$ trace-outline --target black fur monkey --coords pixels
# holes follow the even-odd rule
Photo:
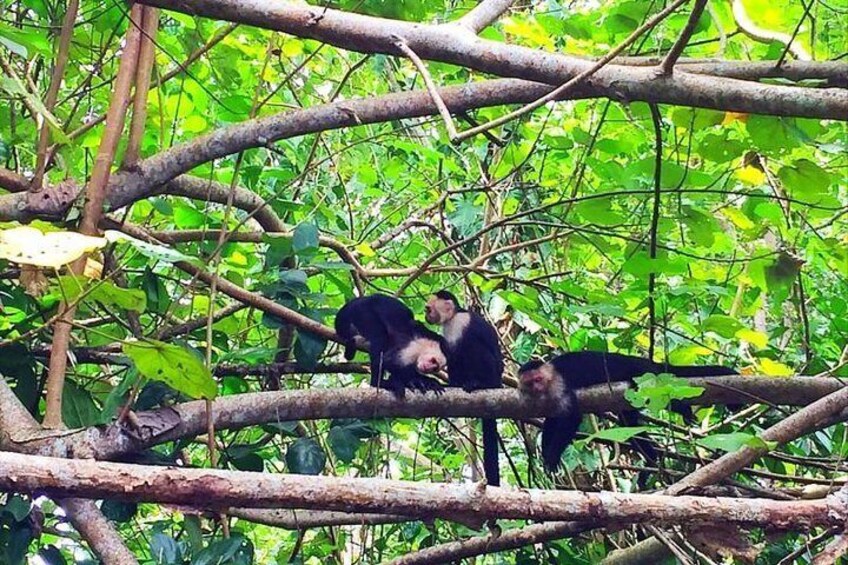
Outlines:
[[[438,292],[430,299],[425,307],[425,317],[427,322],[441,325],[447,356],[449,386],[458,386],[469,392],[480,389],[501,388],[504,365],[497,334],[494,328],[482,317],[461,307],[456,297],[448,291],[443,290]],[[498,435],[496,419],[482,419],[483,443],[483,463],[487,485],[500,486],[498,458]]]
[[[713,376],[737,374],[734,369],[717,365],[699,366],[676,366],[653,362],[647,359],[615,353],[584,351],[560,355],[545,363],[541,361],[531,361],[519,368],[519,387],[521,391],[535,396],[550,395],[562,397],[564,415],[545,419],[542,434],[542,456],[545,467],[550,471],[557,470],[563,452],[576,435],[582,416],[575,393],[578,389],[600,384],[618,382],[632,383],[634,378],[646,373],[670,373],[680,377]],[[656,453],[651,444],[643,439],[634,438],[635,446],[649,459],[656,460]],[[638,420],[639,411],[633,410],[621,414],[622,423],[635,426]],[[686,416],[692,413],[688,406],[672,407]]]
[[[413,312],[400,301],[387,295],[376,294],[352,299],[340,309],[335,320],[335,329],[345,346],[344,357],[350,361],[354,357],[359,338],[368,342],[371,371],[370,384],[375,387],[387,388],[402,398],[407,388],[440,393],[443,387],[436,380],[423,375],[437,372],[446,366],[446,357],[443,349],[441,336],[414,319]],[[384,370],[391,376],[386,380],[382,379]]]

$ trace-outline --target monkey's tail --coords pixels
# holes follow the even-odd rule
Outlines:
[[[553,473],[559,468],[563,452],[575,437],[582,418],[575,393],[572,389],[567,389],[564,393],[561,416],[545,418],[542,431],[542,458],[545,469]]]
[[[497,421],[494,419],[481,419],[483,439],[483,463],[486,480],[489,486],[500,486],[499,463],[498,448],[499,438],[497,428]]]

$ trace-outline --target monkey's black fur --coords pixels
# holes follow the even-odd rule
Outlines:
[[[415,363],[403,363],[401,356],[405,347],[418,338],[425,338],[436,342],[444,352],[442,337],[414,319],[413,312],[399,300],[387,295],[377,294],[356,298],[348,302],[338,311],[335,321],[335,330],[344,343],[345,348],[344,355],[347,360],[352,360],[356,352],[356,335],[368,341],[371,373],[370,386],[388,389],[403,398],[406,388],[441,393],[443,388],[435,379],[422,375],[417,371]],[[390,374],[389,379],[383,379],[384,370]]]
[[[445,289],[434,294],[439,299],[453,302],[457,313],[469,314],[469,322],[460,336],[444,336],[447,356],[449,386],[457,386],[469,391],[502,387],[502,379],[504,364],[496,331],[483,317],[460,306],[456,297]],[[483,446],[483,464],[487,485],[500,486],[498,458],[498,447],[499,439],[496,419],[481,419]]]
[[[573,405],[574,409],[569,411],[565,405],[564,416],[545,419],[542,434],[542,454],[545,467],[552,471],[559,467],[562,453],[576,435],[582,416],[575,394],[576,390],[599,384],[619,382],[633,383],[633,379],[645,373],[669,373],[681,377],[712,376],[737,374],[736,370],[718,365],[696,366],[675,366],[651,361],[643,358],[615,353],[584,351],[562,354],[549,361],[556,373],[564,382],[564,403]],[[637,437],[633,442],[646,458],[653,461],[657,459],[657,453],[648,441]],[[620,413],[621,422],[626,425],[635,425],[640,417],[637,410]],[[531,361],[519,368],[519,374],[541,367],[544,363],[540,361]],[[683,413],[684,417],[691,416],[691,409],[687,406],[674,406],[673,409]]]

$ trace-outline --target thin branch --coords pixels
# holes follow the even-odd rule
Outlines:
[[[620,44],[587,69],[541,98],[514,111],[469,130],[464,131],[456,136],[456,141],[461,141],[482,132],[507,123],[540,107],[545,104],[565,95],[569,91],[580,85],[608,64],[625,49],[646,32],[652,29],[682,5],[690,0],[676,0],[638,28]]]
[[[436,545],[392,559],[385,565],[439,565],[486,554],[490,554],[570,537],[596,527],[591,521],[578,522],[550,522],[512,529],[497,536],[481,536]]]
[[[52,113],[55,107],[69,55],[70,43],[73,36],[73,30],[79,7],[79,0],[68,0],[56,51],[56,58],[52,72],[49,86],[44,101],[44,105],[48,112]],[[32,190],[36,192],[41,189],[48,160],[48,145],[50,137],[50,128],[48,123],[45,119],[39,132],[35,172],[32,182]]]
[[[649,256],[652,266],[656,260],[657,252],[661,193],[662,165],[662,150],[663,146],[661,117],[657,104],[649,104],[655,137],[654,187],[653,201],[650,230]],[[648,358],[653,360],[655,351],[656,315],[656,273],[653,267],[648,275],[649,345],[648,350]]]
[[[136,164],[140,156],[141,145],[144,135],[145,123],[147,115],[147,102],[153,68],[155,61],[155,39],[158,31],[159,13],[158,8],[145,7],[142,16],[141,31],[142,35],[136,72],[132,116],[128,138],[123,163],[123,168],[131,168]]]
[[[238,24],[229,24],[219,29],[206,43],[193,52],[181,63],[166,73],[162,75],[154,82],[150,85],[150,89],[155,89],[188,69],[189,66],[210,50],[224,39],[238,27]],[[106,115],[102,115],[88,121],[67,135],[72,140],[78,138],[96,126],[102,123],[106,120]]]
[[[405,56],[411,60],[424,80],[426,88],[438,110],[438,111],[444,122],[449,138],[452,142],[457,138],[457,131],[452,119],[449,111],[440,95],[436,86],[424,63],[402,38],[397,38],[395,43],[398,48]]]
[[[477,34],[500,18],[515,2],[515,0],[482,0],[480,3],[467,13],[457,20],[456,24],[464,27]]]
[[[670,75],[676,62],[680,57],[694,32],[700,17],[709,0],[696,0],[689,18],[685,26],[680,35],[668,53],[660,66],[660,72],[664,75]]]
[[[140,33],[137,27],[131,23],[127,30],[126,41],[107,114],[107,122],[86,192],[86,197],[79,228],[81,233],[88,235],[98,235],[97,226],[102,216],[111,167],[124,124],[131,86],[135,75],[140,41]],[[49,428],[62,428],[62,400],[67,362],[67,354],[75,308],[67,307],[62,315],[55,323],[46,387],[46,404],[43,425]],[[130,20],[137,23],[140,19],[143,6],[136,4],[131,9]],[[72,271],[79,274],[83,271],[86,259],[82,258],[72,265]]]
[[[248,521],[291,530],[300,530],[310,528],[337,526],[358,525],[362,526],[399,523],[418,520],[413,517],[376,513],[356,513],[335,511],[305,510],[240,508],[229,508],[228,514]]]
[[[791,36],[785,33],[766,29],[760,27],[750,19],[746,11],[742,0],[732,0],[732,12],[734,19],[741,30],[748,36],[756,41],[765,43],[772,42],[778,42],[786,45],[789,50],[795,58],[804,61],[810,61],[812,58],[803,46]]]

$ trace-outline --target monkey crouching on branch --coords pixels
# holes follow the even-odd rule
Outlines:
[[[447,362],[441,336],[414,319],[413,312],[400,301],[390,296],[377,294],[353,299],[344,305],[336,315],[335,328],[345,347],[344,355],[347,360],[353,359],[360,340],[367,341],[371,373],[370,386],[389,389],[402,399],[406,389],[440,393],[443,389],[442,385],[432,377],[424,376],[443,370]],[[384,371],[389,373],[388,379],[383,379]]]
[[[717,365],[701,366],[676,366],[658,363],[643,358],[615,353],[584,351],[559,355],[547,362],[535,360],[524,364],[519,370],[519,388],[523,393],[535,396],[550,396],[561,398],[561,416],[546,418],[542,429],[542,454],[545,468],[553,472],[559,467],[562,454],[568,445],[573,441],[582,418],[582,414],[576,396],[577,390],[599,384],[621,382],[633,383],[633,379],[646,373],[669,373],[680,377],[713,376],[737,374],[734,369]],[[631,445],[651,462],[657,461],[657,453],[648,440],[637,436],[632,439]],[[628,410],[619,415],[621,422],[626,425],[637,425],[639,416],[638,410]],[[684,418],[691,417],[691,409],[687,406],[674,405],[673,409],[683,414]],[[644,478],[640,476],[639,483],[643,483]]]
[[[433,295],[425,307],[425,318],[428,323],[441,325],[447,356],[449,386],[461,387],[468,392],[480,389],[501,388],[504,365],[496,330],[482,317],[461,307],[456,297],[448,291],[442,290]],[[500,486],[498,455],[498,435],[496,419],[482,419],[483,443],[483,464],[487,485]]]

